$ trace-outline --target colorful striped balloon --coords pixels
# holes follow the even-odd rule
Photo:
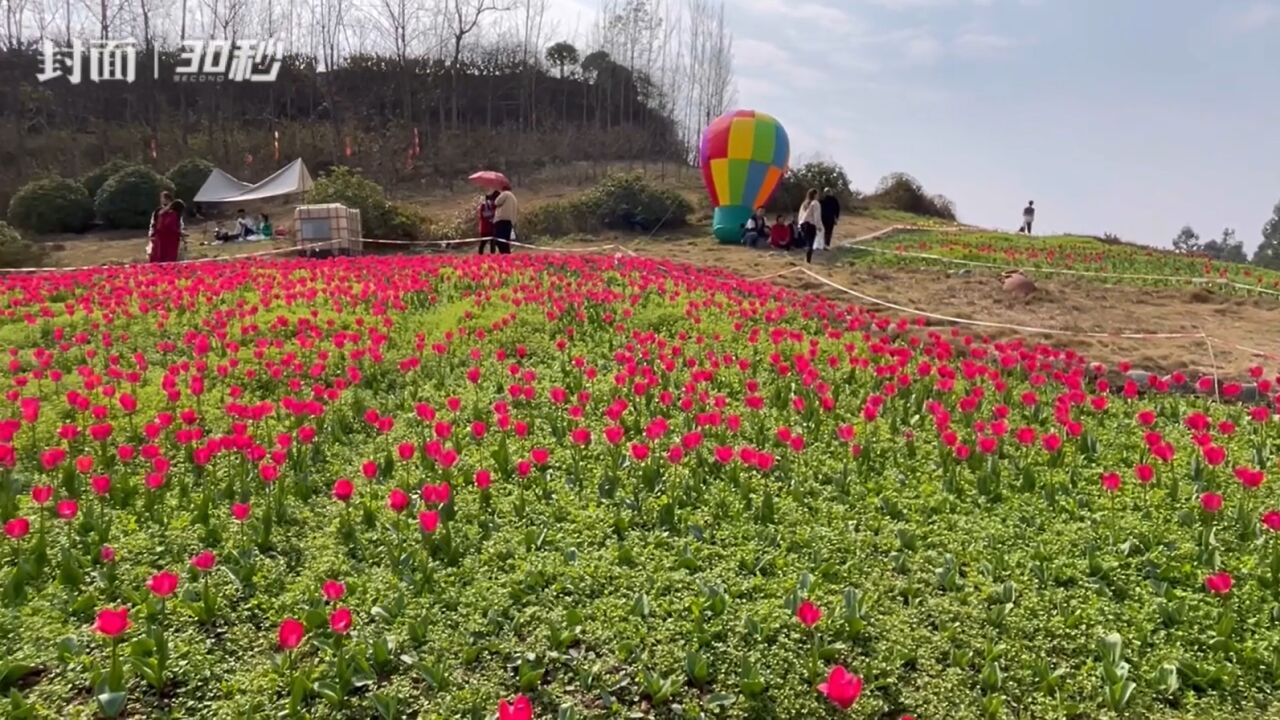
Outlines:
[[[790,148],[787,133],[775,118],[767,114],[749,110],[737,110],[725,114],[713,121],[703,133],[700,151],[700,161],[704,182],[717,213],[714,222],[716,237],[727,242],[737,241],[741,235],[741,226],[750,216],[752,210],[767,203],[788,167]]]

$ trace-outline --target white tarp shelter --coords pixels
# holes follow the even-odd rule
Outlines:
[[[218,169],[213,170],[194,198],[194,203],[227,203],[252,201],[304,193],[312,187],[313,181],[302,159],[298,159],[256,184],[245,183]]]

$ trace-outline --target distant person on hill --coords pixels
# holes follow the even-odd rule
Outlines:
[[[483,255],[487,244],[493,243],[494,231],[494,220],[496,209],[494,202],[499,195],[497,190],[483,196],[477,209],[479,245],[478,254]],[[492,252],[497,253],[497,247],[495,243],[492,247]]]
[[[771,246],[776,249],[786,250],[790,248],[791,234],[791,227],[789,223],[785,222],[785,216],[780,214],[776,218],[774,225],[771,226],[769,236]]]
[[[1027,206],[1023,209],[1023,223],[1018,233],[1031,234],[1036,212],[1034,205],[1034,201],[1029,201]]]
[[[518,220],[518,201],[509,185],[504,185],[503,189],[494,200],[495,211],[494,216],[494,244],[499,254],[511,254],[511,241],[514,237],[515,227]]]
[[[153,234],[150,245],[149,262],[156,263],[165,263],[176,262],[179,258],[180,246],[182,239],[182,218],[185,207],[181,200],[174,200],[169,206],[154,216]]]
[[[827,187],[821,200],[821,216],[823,231],[824,249],[830,249],[833,237],[834,230],[841,213],[840,202],[831,189]]]
[[[768,225],[763,208],[758,208],[748,220],[745,224],[743,230],[743,243],[750,247],[754,248],[758,242],[763,242],[768,235]]]
[[[811,189],[807,194],[805,200],[798,213],[804,246],[806,250],[806,262],[811,263],[818,235],[818,229],[821,223],[821,206],[816,189]]]

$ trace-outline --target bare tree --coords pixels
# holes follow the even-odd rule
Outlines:
[[[459,100],[458,93],[460,66],[464,41],[476,29],[484,15],[491,12],[499,12],[509,9],[508,5],[500,4],[498,0],[444,0],[444,9],[447,16],[448,30],[452,44],[452,53],[450,61],[451,89],[451,108],[452,126],[456,129],[459,123]]]
[[[4,33],[3,40],[5,48],[14,49],[21,47],[23,40],[26,10],[28,4],[27,0],[4,0],[3,4],[4,10]]]

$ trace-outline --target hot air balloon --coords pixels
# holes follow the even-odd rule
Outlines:
[[[742,229],[754,209],[767,203],[787,169],[789,160],[789,141],[786,131],[774,117],[764,113],[748,110],[738,110],[723,114],[704,130],[700,150],[701,167],[704,181],[714,207],[713,227],[715,236],[722,242],[739,242]]]

